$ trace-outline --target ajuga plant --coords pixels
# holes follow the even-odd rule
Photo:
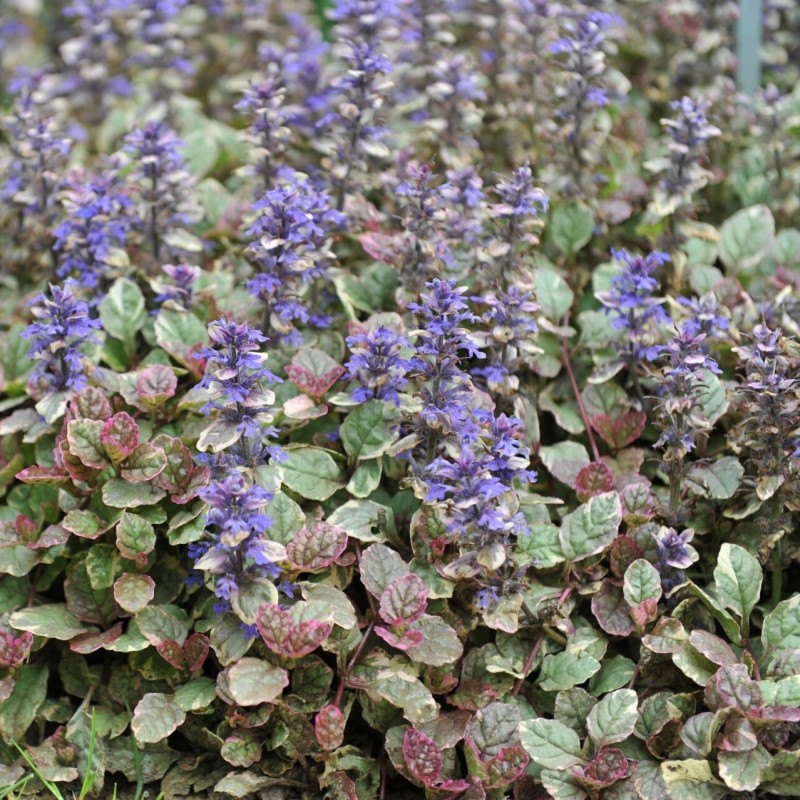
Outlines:
[[[798,4],[764,0],[761,92],[751,99],[735,85],[735,3],[686,0],[334,0],[67,0],[59,2],[0,3],[0,285],[0,797],[329,800],[765,800],[800,796],[800,546],[797,539],[800,448],[800,232],[797,221]]]

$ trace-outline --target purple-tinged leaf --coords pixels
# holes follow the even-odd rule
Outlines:
[[[209,638],[201,633],[194,633],[181,644],[171,639],[161,641],[156,644],[156,648],[161,657],[173,666],[189,673],[193,673],[202,667],[208,655],[210,644]]]
[[[422,632],[414,629],[405,629],[401,628],[396,631],[391,630],[381,625],[377,625],[374,630],[376,634],[391,646],[397,649],[405,651],[420,646],[424,641],[424,636]]]
[[[621,535],[616,538],[611,547],[610,552],[610,561],[612,571],[616,577],[621,579],[630,565],[635,561],[643,557],[643,552],[636,540],[629,536],[625,535]]]
[[[70,411],[73,418],[78,419],[83,418],[93,420],[106,421],[112,414],[112,408],[104,392],[96,387],[89,386],[82,389],[74,395],[70,402]]]
[[[324,785],[331,790],[331,797],[337,800],[359,800],[357,792],[356,785],[350,777],[342,770],[337,770],[326,776]]]
[[[11,632],[0,629],[0,668],[8,668],[15,670],[22,666],[29,654],[34,640],[33,634],[27,631],[25,631],[16,636]]]
[[[67,440],[69,453],[76,458],[85,466],[94,469],[104,469],[108,464],[102,440],[102,432],[104,428],[104,423],[97,420],[82,419],[68,421],[67,428]]]
[[[752,709],[760,708],[763,704],[763,695],[757,682],[751,679],[745,665],[737,664],[721,667],[715,674],[713,684],[723,703],[737,709],[746,714]]]
[[[329,636],[333,628],[333,623],[316,620],[300,620],[301,603],[296,604],[291,610],[285,610],[276,604],[262,604],[257,611],[256,624],[261,637],[268,648],[279,655],[291,658],[299,658],[309,654],[319,647]]]
[[[405,733],[403,743],[403,756],[410,773],[426,787],[432,786],[438,782],[443,768],[442,752],[433,740],[420,731],[410,727]]]
[[[570,772],[582,784],[593,790],[599,790],[608,787],[630,775],[631,767],[623,752],[617,748],[605,747],[598,751],[592,760],[586,765],[573,767]]]
[[[70,649],[74,652],[84,655],[87,655],[101,649],[107,649],[117,641],[122,634],[123,623],[120,621],[115,624],[108,630],[101,632],[93,632],[83,634],[75,638],[70,641]]]
[[[174,395],[177,387],[177,379],[174,372],[169,366],[159,364],[146,367],[137,373],[135,387],[136,397],[140,404],[148,410],[156,409]]]
[[[426,608],[428,591],[426,584],[414,573],[409,572],[392,581],[381,595],[379,608],[381,616],[390,626],[407,625],[412,623],[421,617]]]
[[[102,427],[101,439],[105,452],[114,464],[118,464],[134,452],[139,443],[139,429],[135,419],[125,412],[119,412],[107,420]]]
[[[54,485],[63,485],[69,482],[71,476],[57,467],[51,467],[31,466],[16,473],[15,478],[24,483],[31,484]]]
[[[97,473],[95,469],[84,465],[81,460],[70,452],[68,442],[65,438],[57,442],[57,451],[56,462],[60,462],[64,469],[69,475],[72,480],[78,482],[90,481]]]
[[[701,653],[711,662],[720,666],[733,666],[739,663],[739,660],[735,653],[728,643],[714,634],[702,629],[692,631],[689,636],[689,640],[693,647]]]
[[[325,705],[317,714],[314,723],[315,738],[322,749],[328,751],[334,750],[341,746],[343,742],[346,722],[344,714],[339,707],[333,704]]]
[[[135,708],[131,722],[131,729],[138,744],[153,744],[165,739],[179,727],[186,720],[186,714],[174,701],[171,696],[158,693],[148,693],[143,696]]]
[[[176,493],[184,488],[189,481],[194,469],[194,465],[191,451],[176,437],[160,434],[151,441],[153,445],[163,450],[166,458],[166,464],[164,470],[154,477],[152,482],[156,486],[172,493]]]
[[[621,587],[606,579],[602,584],[600,590],[593,595],[591,605],[592,611],[600,627],[607,633],[611,635],[627,637],[634,632],[635,626],[630,614],[629,606],[626,602]]]
[[[519,744],[510,747],[501,749],[498,754],[485,763],[487,777],[484,781],[485,788],[503,788],[513,784],[523,773],[529,762],[529,757],[523,748]]]
[[[301,529],[287,546],[287,556],[291,564],[299,570],[311,572],[318,571],[330,566],[346,550],[348,538],[346,533],[340,528],[318,520],[309,526]]]
[[[623,520],[629,525],[641,525],[649,521],[654,515],[654,503],[651,491],[651,484],[643,478],[627,484],[620,491],[620,497],[622,505]]]
[[[602,462],[592,462],[579,471],[575,484],[575,490],[581,502],[585,502],[591,497],[612,491],[614,487],[613,477],[609,468]]]
[[[167,465],[167,458],[163,449],[151,443],[141,443],[121,464],[121,477],[133,484],[149,482],[163,471]]]
[[[629,411],[614,419],[605,414],[590,416],[590,424],[606,443],[614,450],[620,450],[630,445],[640,437],[646,424],[647,418],[645,412]]]

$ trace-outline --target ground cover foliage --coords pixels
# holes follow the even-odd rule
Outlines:
[[[3,122],[0,192],[0,784],[6,797],[45,796],[44,780],[67,796],[197,798],[456,798],[704,800],[800,796],[800,543],[796,530],[800,442],[800,14],[794,2],[765,1],[765,87],[754,99],[738,94],[732,79],[736,3],[681,0],[552,3],[535,0],[337,0],[330,7],[262,0],[8,0],[0,6],[0,73]]]

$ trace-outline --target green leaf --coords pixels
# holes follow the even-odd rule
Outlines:
[[[367,688],[367,693],[384,700],[401,709],[405,718],[414,725],[434,720],[438,716],[439,708],[429,690],[415,677],[406,673],[389,670],[378,672]]]
[[[477,711],[467,727],[465,738],[473,743],[482,760],[487,761],[495,757],[504,749],[517,745],[519,738],[518,730],[520,723],[520,712],[517,706],[509,703],[497,702],[492,702]]]
[[[570,441],[564,441],[555,445],[542,447],[540,451],[540,457],[545,466],[554,477],[571,488],[574,488],[577,477],[581,470],[589,464],[591,460],[584,446],[579,443]]]
[[[565,560],[561,548],[559,536],[559,528],[551,523],[534,523],[529,526],[530,533],[517,539],[516,557],[524,556],[524,560],[520,559],[520,566],[529,563],[542,569],[548,569],[561,563]]]
[[[215,793],[225,794],[237,798],[243,799],[255,796],[255,793],[268,786],[274,781],[271,778],[248,771],[242,772],[230,773],[216,783],[213,788]]]
[[[190,627],[190,623],[186,614],[183,610],[172,605],[156,606],[148,605],[136,614],[136,622],[142,635],[150,644],[155,646],[161,643],[171,640],[182,646],[187,637]]]
[[[350,458],[354,460],[364,460],[377,458],[384,454],[399,436],[398,432],[389,430],[386,421],[387,404],[379,400],[371,400],[357,407],[349,413],[347,417],[340,427],[340,435],[344,448]]]
[[[421,644],[407,649],[406,653],[411,660],[415,662],[437,667],[455,663],[463,654],[463,646],[455,630],[440,617],[427,614],[423,614],[413,625],[412,629],[423,634],[423,640]]]
[[[688,484],[691,491],[697,495],[714,499],[728,499],[732,497],[738,488],[744,473],[744,468],[737,457],[731,456],[726,456],[706,466],[694,465],[688,473]]]
[[[198,371],[198,361],[192,357],[194,352],[208,343],[208,335],[206,326],[192,313],[162,308],[155,319],[154,328],[157,344],[177,361],[191,371]]]
[[[784,649],[789,650],[800,649],[800,594],[795,593],[790,599],[781,602],[765,617],[762,630],[762,641],[765,653],[777,649]]]
[[[165,491],[148,483],[133,484],[119,478],[112,478],[103,485],[102,492],[102,498],[105,505],[115,508],[129,508],[156,504],[167,495]]]
[[[609,547],[616,537],[622,520],[622,510],[619,495],[615,492],[608,492],[596,496],[563,519],[560,534],[560,539],[563,553],[568,561],[574,562],[602,552]]]
[[[703,602],[715,618],[720,624],[728,637],[736,644],[741,644],[741,632],[740,627],[723,605],[710,591],[706,592],[690,580],[686,585],[689,590]]]
[[[269,534],[271,539],[287,546],[305,523],[305,517],[300,506],[283,492],[277,492],[267,510],[269,515],[273,522]]]
[[[554,800],[584,800],[589,796],[583,788],[577,778],[569,772],[549,769],[545,769],[541,771],[540,779],[549,796]]]
[[[546,655],[543,660],[539,678],[539,685],[545,691],[557,691],[571,688],[584,683],[600,670],[600,662],[585,652],[575,653],[564,651],[559,653]]]
[[[769,764],[771,757],[764,747],[760,745],[754,749],[741,752],[720,751],[718,755],[719,774],[723,781],[732,789],[742,792],[753,792],[759,787],[763,770]]]
[[[347,491],[356,498],[365,498],[371,495],[379,486],[382,474],[382,463],[380,459],[373,459],[359,464],[352,476],[346,487]]]
[[[638,715],[637,711],[638,699],[636,692],[630,689],[619,689],[604,696],[593,708],[589,714],[587,722],[588,732],[598,748],[624,741],[633,733]]]
[[[153,744],[165,739],[175,731],[186,719],[186,713],[175,701],[172,696],[159,693],[146,693],[135,708],[131,722],[131,729],[138,744]]]
[[[146,606],[153,600],[155,592],[155,583],[149,575],[145,575],[133,573],[123,573],[114,584],[114,599],[123,610],[129,613],[136,613]]]
[[[522,745],[533,761],[543,767],[558,770],[566,770],[583,762],[580,741],[575,731],[556,720],[539,718],[530,720],[523,720],[518,728]]]
[[[765,205],[755,205],[738,211],[723,223],[720,229],[720,255],[730,274],[735,276],[752,273],[762,259],[770,253],[775,243],[775,220],[769,208]]]
[[[775,754],[770,762],[762,771],[762,783],[761,788],[763,792],[767,792],[777,797],[788,796],[800,796],[800,783],[797,779],[797,775],[800,774],[800,749],[791,751],[780,751]]]
[[[723,543],[720,549],[717,566],[714,571],[714,579],[718,597],[725,606],[735,612],[742,620],[742,635],[746,636],[749,629],[749,617],[759,600],[762,586],[762,570],[758,560],[744,548],[736,544]]]
[[[351,500],[336,509],[328,518],[329,523],[344,530],[349,536],[363,542],[381,542],[387,540],[386,532],[394,533],[394,514],[391,508],[371,500]]]
[[[119,552],[124,558],[135,560],[141,554],[149,554],[155,547],[156,539],[153,525],[144,518],[136,514],[126,512],[121,517],[116,528],[116,541]]]
[[[86,570],[92,589],[97,590],[110,588],[114,583],[120,564],[120,559],[117,550],[113,545],[103,543],[95,545],[88,551],[85,562]]]
[[[0,737],[22,742],[28,729],[35,719],[40,707],[46,701],[49,670],[44,664],[24,664],[17,672],[13,688],[9,697],[0,702]]]
[[[409,567],[395,551],[379,542],[372,545],[363,551],[360,564],[360,576],[362,584],[375,598],[380,598],[383,593],[392,582],[410,571]]]
[[[601,663],[601,669],[591,680],[589,686],[590,693],[597,697],[607,692],[626,686],[634,676],[636,669],[636,663],[625,656],[617,655],[610,658],[605,658]]]
[[[574,301],[574,295],[564,279],[553,269],[541,267],[535,273],[535,283],[537,300],[547,318],[560,324],[563,316],[571,309]]]
[[[89,539],[94,539],[101,535],[108,528],[107,524],[91,511],[78,509],[74,509],[67,513],[62,523],[63,527],[70,532],[78,536]]]
[[[294,492],[307,499],[321,501],[327,499],[341,487],[339,468],[330,454],[323,450],[311,447],[304,447],[287,451],[287,458],[283,466],[283,483]]]
[[[627,602],[632,606],[638,605],[647,600],[656,600],[660,599],[662,592],[660,577],[658,572],[652,564],[644,559],[638,559],[631,563],[625,573],[623,588],[623,594]]]
[[[554,210],[548,226],[548,231],[556,247],[567,255],[573,255],[583,248],[591,239],[594,228],[594,221],[591,209],[585,204],[579,201],[572,201],[566,204],[557,206]]]
[[[132,281],[126,278],[118,278],[98,306],[99,315],[103,327],[109,335],[122,341],[128,349],[132,350],[136,337],[137,332],[142,328],[147,318],[144,296],[138,286]]]
[[[216,698],[216,686],[215,681],[208,677],[199,677],[188,682],[177,689],[174,696],[175,702],[185,713],[201,711],[211,706]]]
[[[691,759],[665,761],[661,763],[661,775],[666,785],[670,800],[714,800],[723,797],[727,794],[727,790],[714,776],[709,762],[705,760]]]
[[[18,630],[29,631],[37,635],[47,638],[67,641],[87,631],[87,627],[76,618],[67,608],[66,604],[50,604],[23,609],[12,614],[9,620],[10,625]]]
[[[227,668],[228,684],[228,689],[235,702],[240,706],[253,706],[274,701],[278,698],[289,683],[288,672],[284,669],[280,668],[260,659],[251,657],[244,657]]]

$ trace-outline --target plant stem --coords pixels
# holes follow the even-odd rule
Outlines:
[[[570,383],[578,408],[580,415],[584,425],[595,462],[600,462],[600,455],[587,412],[571,365],[570,356],[566,341],[562,339],[562,362],[569,378]],[[565,314],[563,325],[568,325],[569,319],[569,314]]]

